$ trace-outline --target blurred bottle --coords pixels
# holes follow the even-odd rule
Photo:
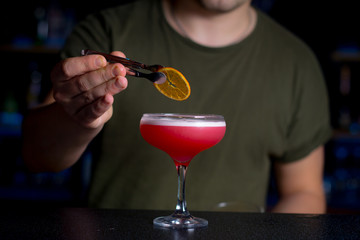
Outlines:
[[[34,14],[37,21],[37,40],[38,44],[46,46],[52,48],[61,48],[64,43],[66,38],[69,34],[74,26],[75,22],[75,18],[74,9],[65,9],[61,6],[60,1],[52,0],[48,5],[44,6],[39,6],[35,9]]]
[[[37,22],[36,43],[38,45],[43,45],[46,41],[48,37],[49,25],[47,20],[46,11],[45,7],[41,6],[37,6],[34,12],[34,15]]]
[[[4,138],[10,136],[20,136],[21,132],[22,116],[18,111],[18,104],[15,97],[13,92],[7,92],[7,94],[4,102],[0,112],[0,141],[4,136]]]
[[[35,107],[39,104],[39,101],[41,90],[42,73],[39,71],[38,70],[38,66],[37,62],[30,62],[29,67],[31,72],[30,75],[30,82],[27,95],[27,105],[29,109]]]

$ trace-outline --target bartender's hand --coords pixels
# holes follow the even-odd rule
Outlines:
[[[114,99],[112,96],[126,89],[128,83],[125,77],[126,73],[125,67],[121,63],[108,64],[105,58],[100,55],[86,55],[88,56],[75,57],[66,59],[57,64],[52,71],[51,76],[53,84],[53,97],[73,119],[86,128],[97,128],[102,127],[104,123],[108,121],[112,115],[112,106]],[[117,51],[110,54],[125,57],[122,52]]]

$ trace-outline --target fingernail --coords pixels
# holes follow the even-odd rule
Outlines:
[[[115,80],[115,84],[117,88],[121,89],[125,87],[122,83],[121,78],[123,77],[120,77]]]
[[[121,74],[121,71],[119,67],[115,65],[112,70],[112,72],[114,76],[115,77]]]
[[[106,64],[106,62],[104,58],[103,57],[100,57],[96,58],[95,62],[96,66],[100,67],[104,67]]]

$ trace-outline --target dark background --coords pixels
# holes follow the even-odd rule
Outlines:
[[[2,9],[0,16],[1,37],[0,46],[2,78],[0,92],[0,202],[7,204],[43,204],[77,206],[84,204],[91,165],[91,155],[87,154],[72,168],[56,174],[45,173],[33,174],[27,172],[20,157],[21,127],[22,118],[29,107],[35,106],[42,100],[50,86],[49,76],[50,70],[58,60],[57,52],[74,25],[88,14],[129,0],[116,1],[112,0],[104,0],[99,2],[87,1],[45,1],[35,0],[25,2],[13,1],[7,2],[7,7]],[[326,165],[324,183],[330,212],[360,212],[360,114],[359,110],[360,86],[359,72],[360,68],[360,32],[358,27],[360,15],[354,1],[346,0],[340,1],[254,0],[253,4],[260,8],[308,44],[317,56],[323,70],[330,98],[331,121],[334,128],[334,136],[326,147]],[[271,183],[269,201],[270,207],[276,199],[276,190]]]

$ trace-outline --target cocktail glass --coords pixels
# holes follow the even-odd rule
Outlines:
[[[185,177],[187,168],[191,161],[198,153],[211,147],[220,142],[224,135],[226,128],[226,124],[223,116],[219,115],[201,114],[185,114],[163,113],[147,113],[142,116],[140,123],[140,131],[144,139],[150,144],[166,152],[173,160],[177,169],[178,179],[178,188],[176,210],[172,215],[155,218],[153,222],[155,226],[170,228],[191,228],[204,227],[208,225],[208,221],[201,218],[194,217],[188,212],[185,197]]]

